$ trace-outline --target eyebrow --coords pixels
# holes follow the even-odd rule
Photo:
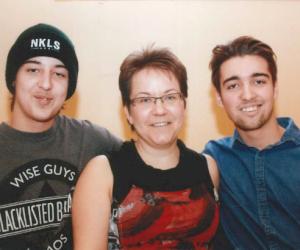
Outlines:
[[[223,85],[228,82],[234,80],[236,80],[241,79],[237,76],[234,76],[230,77],[226,79],[223,81]]]
[[[181,92],[181,90],[178,90],[174,88],[173,88],[171,89],[170,89],[164,92],[165,94],[169,94],[171,92],[176,91],[176,93],[179,92]]]
[[[253,77],[257,77],[262,76],[269,78],[270,78],[270,75],[265,73],[255,73],[251,76]]]
[[[176,91],[176,93],[181,91],[173,88],[168,90],[167,90],[163,92],[163,96],[164,95],[172,93],[172,91]],[[152,97],[152,94],[148,92],[140,92],[135,95],[139,97],[139,95],[146,95]]]
[[[37,64],[42,64],[38,61],[34,60],[27,60],[23,63],[26,64],[30,63]]]
[[[257,72],[259,73],[254,73],[250,76],[253,77],[258,77],[263,76],[268,78],[269,80],[270,76],[271,75],[264,73],[263,73]],[[228,82],[234,80],[238,80],[241,78],[239,77],[234,75],[234,76],[228,78],[223,81],[223,85]]]

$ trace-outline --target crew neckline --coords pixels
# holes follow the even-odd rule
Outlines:
[[[53,126],[46,130],[41,132],[31,132],[21,131],[16,129],[12,127],[6,122],[2,122],[1,126],[4,131],[5,136],[9,137],[11,139],[21,140],[20,139],[26,140],[37,141],[44,140],[50,137],[56,130],[58,121],[57,116],[53,125]]]
[[[170,191],[181,190],[190,186],[190,171],[192,166],[188,163],[189,161],[186,157],[186,152],[184,144],[180,140],[176,141],[180,151],[179,160],[178,164],[173,168],[168,169],[164,170],[155,168],[152,166],[145,163],[138,153],[133,140],[125,142],[123,149],[123,153],[124,165],[128,166],[125,171],[126,171],[125,175],[128,175],[128,182],[138,187],[148,190],[157,191],[157,190],[164,191]]]
[[[133,139],[127,143],[131,146],[132,159],[135,159],[136,166],[140,166],[145,168],[154,172],[161,173],[171,173],[177,171],[182,167],[182,161],[184,144],[178,139],[177,141],[177,145],[179,149],[179,159],[177,164],[176,165],[176,166],[166,169],[162,169],[156,168],[151,165],[148,164],[144,161],[139,153],[135,144],[135,142]]]

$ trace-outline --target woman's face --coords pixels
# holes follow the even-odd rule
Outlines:
[[[134,128],[138,136],[137,143],[143,143],[156,148],[164,148],[176,143],[178,134],[183,124],[185,111],[185,103],[183,95],[181,93],[179,83],[171,72],[151,68],[147,68],[138,72],[133,76],[131,84],[131,90],[130,97],[131,101],[130,108],[125,107],[125,111],[128,121]]]

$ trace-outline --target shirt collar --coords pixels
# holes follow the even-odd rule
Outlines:
[[[300,131],[299,129],[292,119],[287,117],[281,117],[283,118],[278,118],[277,120],[280,126],[282,126],[285,130],[285,131],[280,141],[281,143],[285,142],[290,141],[294,142],[296,145],[300,145]]]
[[[281,144],[285,142],[290,141],[294,142],[296,145],[300,145],[300,131],[299,129],[291,118],[285,117],[276,118],[279,125],[285,129],[285,131],[281,139],[276,145]],[[232,148],[235,144],[240,143],[246,145],[243,141],[237,130],[238,129],[235,129],[232,137],[231,146]]]

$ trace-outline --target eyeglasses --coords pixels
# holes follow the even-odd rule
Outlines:
[[[131,99],[130,102],[133,106],[143,107],[148,108],[148,107],[152,107],[156,104],[157,100],[159,100],[165,105],[171,106],[178,103],[180,101],[184,99],[184,96],[181,94],[183,93],[175,92],[177,93],[172,93],[168,94],[158,97],[147,96],[145,97],[139,97]]]

